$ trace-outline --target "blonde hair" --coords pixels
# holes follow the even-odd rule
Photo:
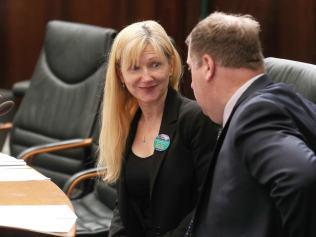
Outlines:
[[[177,90],[179,81],[182,74],[182,67],[180,57],[167,34],[161,25],[154,21],[142,21],[130,25],[124,28],[116,37],[113,43],[110,54],[107,68],[103,103],[101,131],[99,141],[100,154],[98,164],[99,167],[106,167],[107,171],[103,175],[104,180],[110,182],[114,182],[119,178],[125,149],[126,142],[131,122],[138,107],[136,99],[128,92],[126,88],[123,88],[118,74],[121,67],[137,65],[140,57],[143,51],[147,45],[151,45],[158,54],[167,58],[173,67],[172,74],[170,78],[169,85]]]
[[[211,55],[218,64],[225,67],[239,68],[243,67],[255,70],[263,66],[263,57],[261,45],[259,37],[260,29],[259,23],[250,15],[241,15],[227,14],[220,12],[214,12],[197,24],[189,35],[186,41],[190,48],[190,54],[198,59],[205,53]]]

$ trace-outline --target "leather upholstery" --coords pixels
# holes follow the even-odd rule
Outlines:
[[[105,237],[108,233],[115,205],[116,197],[116,189],[113,187],[101,181],[97,181],[93,192],[87,195],[82,198],[72,201],[74,208],[78,218],[76,224],[76,236],[101,236]]]
[[[10,100],[14,100],[14,97],[12,91],[4,89],[0,89],[0,104],[3,102]],[[15,112],[15,108],[13,108],[10,112],[0,116],[0,124],[2,123],[11,122],[13,118]],[[0,151],[1,151],[5,142],[6,138],[7,132],[1,131],[0,134]]]
[[[45,41],[28,89],[17,112],[13,122],[14,126],[11,135],[10,151],[12,155],[16,156],[25,149],[32,146],[76,138],[87,138],[94,135],[97,141],[97,134],[94,130],[101,101],[104,80],[106,56],[109,50],[115,35],[115,30],[93,26],[59,21],[50,21],[47,26]],[[75,149],[67,150],[52,154],[45,154],[34,157],[31,165],[45,175],[51,178],[60,188],[72,174],[92,165],[92,155],[88,149]]]
[[[13,96],[12,91],[4,89],[1,89],[0,87],[0,104],[8,100],[12,100],[13,98]]]
[[[316,84],[316,65],[285,59],[269,57],[265,59],[265,64],[267,73],[273,81],[278,82],[282,82],[290,84],[294,87],[296,91],[303,95],[316,104],[316,90],[315,92]],[[302,84],[302,79],[305,81]]]
[[[21,81],[14,83],[13,88],[12,86],[12,91],[15,97],[22,97],[24,96],[26,92],[29,87],[30,83],[30,80],[24,80],[26,81]]]

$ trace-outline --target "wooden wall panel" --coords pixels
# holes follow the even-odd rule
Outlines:
[[[56,18],[56,8],[59,9],[59,1],[50,1],[34,0],[30,1],[16,0],[12,1],[8,0],[1,1],[0,18],[2,35],[1,46],[1,56],[4,61],[4,68],[0,71],[1,81],[1,87],[10,88],[14,82],[27,79],[31,77],[32,73],[40,51],[44,36],[46,23],[50,18]]]
[[[64,20],[89,24],[107,27],[111,27],[116,29],[122,27],[122,25],[126,24],[127,19],[128,5],[129,1],[123,0],[69,0],[64,0],[61,9],[62,15]]]
[[[46,24],[50,20],[56,19],[102,26],[109,27],[119,30],[127,25],[137,21],[152,19],[156,20],[161,23],[169,35],[174,38],[181,55],[185,62],[186,52],[186,48],[184,40],[189,31],[199,21],[199,1],[184,0],[88,0],[16,0],[0,0],[0,50],[2,55],[0,68],[1,88],[10,88],[15,82],[27,79],[31,77],[42,46],[44,37]],[[186,73],[180,88],[187,92],[187,96],[192,96],[189,84],[189,77]]]
[[[7,25],[5,19],[5,17],[3,17],[2,22],[0,19],[1,24],[0,22],[0,88],[5,87],[6,82],[8,81],[5,76],[5,73],[4,75],[7,66],[6,63],[6,56],[8,51],[7,50],[5,38],[6,37]],[[7,10],[6,5],[4,4],[0,4],[0,16],[4,14]]]
[[[238,0],[232,1],[212,0],[209,11],[220,11],[249,14],[253,15],[260,23],[262,28],[261,37],[265,56],[271,56],[292,59],[316,64],[316,27],[316,2],[313,0],[294,0],[290,1],[286,0],[259,0],[255,1],[251,0]]]
[[[42,45],[45,32],[45,26],[49,20],[56,19],[90,24],[113,28],[118,30],[135,21],[153,19],[161,23],[169,35],[174,38],[180,53],[185,63],[187,49],[184,41],[187,35],[200,18],[200,0],[44,0],[0,0],[0,88],[10,88],[14,83],[31,77]],[[277,0],[255,0],[208,0],[209,12],[217,10],[227,12],[251,14],[259,21],[262,27],[261,37],[265,56],[281,57],[308,62],[316,64],[316,4],[314,0]],[[192,97],[189,74],[185,73],[181,86],[185,95]]]
[[[278,47],[276,53],[279,57],[291,58],[316,64],[316,2],[313,0],[292,0],[290,4],[287,0],[279,0],[277,8],[278,16],[276,24],[278,31],[276,32],[278,43]]]

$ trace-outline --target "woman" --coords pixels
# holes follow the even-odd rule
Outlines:
[[[210,159],[217,132],[216,127],[203,114],[195,102],[183,97],[176,92],[182,72],[181,60],[164,29],[156,21],[145,21],[132,24],[123,29],[117,36],[112,46],[107,71],[104,97],[102,126],[100,137],[100,155],[99,166],[107,166],[107,172],[104,176],[104,180],[110,182],[118,182],[118,204],[113,217],[109,236],[126,236],[130,237],[155,236],[182,236],[186,230],[190,216],[196,202]]]

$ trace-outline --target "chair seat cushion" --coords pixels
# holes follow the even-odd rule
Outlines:
[[[73,201],[72,202],[75,211],[78,218],[76,224],[76,236],[107,236],[111,222],[113,211],[98,199],[95,192],[92,192],[84,197]]]

